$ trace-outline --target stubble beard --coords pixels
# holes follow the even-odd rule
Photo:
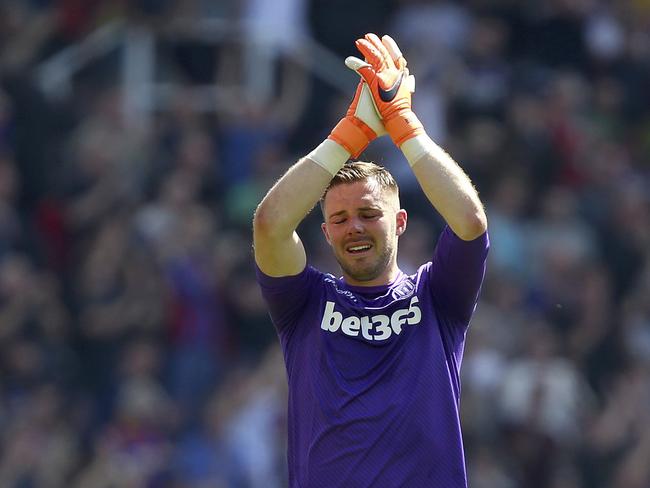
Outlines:
[[[344,274],[356,281],[362,282],[374,280],[382,274],[391,264],[394,254],[394,245],[391,243],[387,243],[380,255],[371,261],[364,263],[354,263],[354,257],[351,262],[346,260],[335,254],[335,257]]]

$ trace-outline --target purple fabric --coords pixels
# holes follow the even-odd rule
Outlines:
[[[283,348],[289,384],[289,432],[288,455],[291,488],[347,487],[435,487],[454,488],[467,486],[459,416],[460,383],[459,374],[467,328],[475,306],[483,278],[488,247],[487,233],[471,242],[462,241],[447,227],[441,235],[431,262],[422,265],[414,276],[400,274],[394,282],[380,287],[353,287],[310,266],[296,276],[272,278],[257,270],[258,279]]]

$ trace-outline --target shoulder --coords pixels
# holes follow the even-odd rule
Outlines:
[[[291,301],[302,301],[316,290],[325,286],[325,279],[326,275],[312,266],[307,265],[301,272],[295,275],[276,277],[265,274],[259,267],[256,267],[256,278],[261,290],[262,294],[267,300],[276,302],[278,306],[283,306],[282,301],[287,301],[287,297],[291,297]]]
[[[306,313],[310,313],[322,292],[324,285],[324,274],[312,266],[307,266],[297,275],[274,277],[267,275],[257,268],[256,274],[262,295],[267,304],[273,323],[279,332],[292,328]]]
[[[255,264],[256,279],[263,288],[267,287],[271,288],[296,285],[299,284],[324,282],[324,277],[332,275],[327,275],[310,265],[306,265],[304,269],[299,273],[294,275],[278,276],[271,276],[265,273]]]

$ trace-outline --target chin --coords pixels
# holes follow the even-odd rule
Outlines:
[[[356,281],[365,282],[373,280],[379,277],[385,270],[389,268],[391,260],[391,255],[388,251],[372,257],[365,258],[363,262],[355,262],[351,260],[346,255],[344,260],[340,256],[336,256],[339,265],[344,273],[350,278]]]
[[[385,266],[380,266],[379,263],[373,263],[372,265],[362,266],[345,266],[341,265],[342,269],[348,276],[356,281],[361,281],[361,282],[374,280],[385,270]]]

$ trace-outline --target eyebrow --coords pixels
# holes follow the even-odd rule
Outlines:
[[[373,207],[368,206],[364,207],[360,207],[356,209],[359,211],[381,211],[383,210],[379,207]],[[340,211],[333,213],[328,216],[328,219],[347,213],[347,211],[345,210],[340,210]]]

